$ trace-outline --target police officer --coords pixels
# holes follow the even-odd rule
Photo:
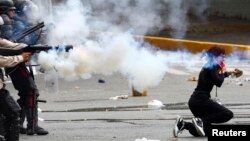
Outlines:
[[[2,69],[0,69],[0,141],[18,141],[19,139],[19,118],[20,108],[19,106],[11,96],[9,93],[9,91],[5,89],[4,79],[4,75],[3,74]],[[4,56],[0,55],[0,67],[12,67],[20,63],[28,60],[30,56],[30,53],[22,53],[21,55],[11,56]],[[4,39],[0,39],[0,47],[3,48],[16,48],[21,47],[24,45],[10,42]],[[3,22],[1,15],[0,18],[0,25],[4,23]]]
[[[37,12],[37,8],[35,4],[32,1],[28,0],[19,0],[14,2],[14,5],[16,9],[15,11],[15,15],[13,18],[15,22],[14,26],[15,30],[14,29],[14,34],[16,33],[20,33],[26,29],[30,26],[37,23],[39,21],[33,17],[31,17],[35,14],[30,14],[36,12]],[[25,37],[25,38],[18,42],[23,42],[27,44],[37,44],[38,40],[40,41],[42,39],[40,38],[43,34],[41,29],[40,32],[35,32],[31,33]]]
[[[0,71],[0,141],[18,141],[19,139],[19,120],[20,108],[19,106],[11,96],[9,93],[9,91],[5,89],[4,78],[2,71],[2,68]],[[24,61],[26,61],[29,59],[30,55],[30,53],[23,53],[22,55],[12,56],[1,56],[0,54],[0,67],[12,67]]]
[[[14,15],[14,11],[16,8],[14,6],[13,2],[10,0],[0,0],[0,14],[4,22],[4,25],[1,26],[1,37],[3,38],[10,39],[12,37],[13,33],[13,26],[14,22],[12,18],[13,18],[15,14]]]
[[[11,77],[12,82],[16,90],[18,90],[18,94],[20,97],[18,100],[18,104],[19,104],[22,110],[20,111],[21,115],[25,115],[27,119],[27,129],[21,127],[23,127],[24,116],[21,116],[21,121],[20,125],[22,130],[21,131],[20,129],[21,133],[25,133],[28,135],[33,135],[35,134],[40,135],[44,135],[48,134],[48,131],[47,131],[42,128],[38,126],[38,117],[37,106],[37,102],[30,103],[32,102],[29,101],[35,101],[39,95],[39,93],[36,85],[32,77],[27,69],[25,65],[25,63],[21,63],[19,64],[13,68],[7,68],[6,70],[7,74]],[[13,19],[15,15],[14,11],[15,9],[13,1],[9,0],[0,0],[0,11],[2,18],[3,16],[4,23],[8,23],[3,25],[3,29],[2,30],[4,34],[3,37],[7,39],[11,39],[11,37],[13,37],[14,30],[13,28],[15,24]]]

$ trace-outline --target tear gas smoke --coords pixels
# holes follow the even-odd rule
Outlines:
[[[174,38],[183,38],[185,35],[188,25],[187,17],[187,13],[189,8],[190,7],[188,3],[186,3],[182,0],[175,0],[174,2],[170,2],[169,5],[169,12],[170,12],[168,20],[169,25],[173,28],[172,35]],[[183,10],[178,10],[181,9]]]
[[[51,68],[55,68],[60,76],[70,78],[68,77],[75,78],[79,77],[84,78],[88,76],[87,78],[93,74],[100,74],[109,75],[115,72],[118,72],[128,79],[130,86],[134,86],[138,91],[142,91],[146,88],[156,86],[160,83],[163,78],[169,67],[173,67],[180,64],[183,66],[189,67],[194,66],[201,63],[200,53],[195,55],[190,53],[180,51],[175,52],[171,51],[158,51],[149,45],[146,45],[139,41],[135,40],[131,34],[118,34],[115,36],[109,36],[105,37],[97,42],[93,41],[89,41],[82,45],[75,48],[68,53],[58,53],[55,51],[48,52],[50,53],[43,52],[39,54],[38,61],[42,67],[48,70]]]
[[[146,88],[158,85],[163,78],[168,68],[180,63],[188,67],[196,65],[200,58],[195,55],[185,52],[180,52],[160,51],[141,40],[135,40],[132,34],[144,34],[159,30],[166,26],[165,24],[169,24],[174,27],[186,29],[187,22],[185,17],[190,6],[186,6],[179,0],[165,0],[157,2],[150,0],[111,0],[107,1],[101,0],[87,0],[83,1],[77,0],[68,0],[67,2],[53,8],[53,22],[54,26],[49,34],[49,39],[48,44],[70,44],[74,45],[74,49],[67,53],[53,51],[40,53],[38,57],[38,63],[45,69],[55,68],[61,77],[74,78],[89,78],[94,74],[100,74],[109,75],[115,72],[119,72],[128,79],[130,85],[141,91]],[[110,31],[114,34],[103,33],[97,34],[92,38],[92,30]],[[197,58],[198,60],[192,60],[189,58]],[[165,14],[164,11],[170,11]],[[182,20],[176,20],[181,17]]]
[[[206,22],[207,18],[206,11],[209,7],[210,4],[208,0],[193,0],[189,1],[191,2],[191,9],[193,9],[193,13],[203,22]]]
[[[79,46],[68,53],[56,53],[56,51],[52,51],[48,53],[44,52],[39,54],[38,61],[42,67],[46,69],[55,68],[61,77],[80,77],[88,75],[97,74],[102,74],[107,75],[111,74],[115,72],[119,72],[129,80],[130,84],[138,90],[142,90],[145,88],[155,86],[159,84],[167,70],[167,66],[165,62],[167,56],[160,52],[157,52],[151,49],[143,48],[139,42],[134,40],[130,34],[120,34],[113,37],[108,37],[109,40],[105,38],[99,43],[90,41],[83,45],[84,46]],[[112,42],[106,42],[112,40]]]
[[[17,6],[18,14],[22,13],[23,14],[24,12],[26,17],[27,15],[27,23],[35,23],[39,21],[41,17],[41,15],[39,13],[39,8],[37,4],[30,0],[21,1],[24,3],[18,3]],[[23,12],[20,12],[21,11]]]
[[[36,17],[37,20],[41,20],[45,22],[45,23],[49,23],[52,22],[53,15],[52,0],[33,0],[30,2],[32,2],[39,8],[35,11],[29,12],[30,17]]]
[[[138,34],[143,35],[156,33],[166,27],[170,27],[173,31],[172,36],[176,38],[184,38],[187,28],[189,24],[187,14],[191,11],[201,19],[205,19],[204,12],[208,7],[208,3],[207,0],[160,0],[156,1],[148,0],[94,0],[77,0],[75,1],[69,0],[65,2],[61,3],[61,5],[52,7],[50,0],[44,0],[43,2],[36,0],[40,7],[42,7],[40,11],[46,13],[40,17],[46,21],[52,17],[53,17],[54,21],[60,20],[68,20],[72,23],[67,26],[72,26],[78,23],[82,23],[82,18],[77,16],[79,12],[85,12],[84,15],[88,22],[88,26],[92,29],[103,31],[116,32],[126,32],[129,30],[133,34]],[[55,22],[56,25],[61,22]],[[55,12],[58,15],[54,16]],[[53,15],[50,13],[53,11]],[[70,16],[66,15],[70,13]],[[60,15],[57,13],[61,13]]]
[[[197,16],[197,18],[204,22],[206,19],[205,12],[209,5],[208,4],[207,0],[166,0],[164,1],[168,2],[168,8],[169,12],[167,21],[168,25],[172,28],[171,36],[175,38],[183,39],[185,36],[189,25],[189,21],[188,14],[191,13],[192,13]]]

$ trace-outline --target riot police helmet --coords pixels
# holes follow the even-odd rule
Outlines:
[[[12,0],[0,0],[0,13],[2,14],[7,13],[8,10],[15,10],[16,9]]]
[[[18,0],[20,1],[16,1],[14,4],[15,8],[16,8],[15,12],[17,13],[15,14],[21,15],[26,13],[24,12],[27,12],[29,4],[30,3],[26,0]]]

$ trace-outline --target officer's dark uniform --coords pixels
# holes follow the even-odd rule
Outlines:
[[[18,141],[19,139],[19,124],[20,110],[21,110],[19,106],[15,101],[10,95],[8,90],[5,89],[4,78],[3,73],[1,68],[0,69],[0,141]],[[10,67],[14,66],[23,61],[22,58],[22,56],[18,55],[16,56],[0,56],[0,67],[6,67]],[[6,40],[0,39],[1,45],[0,47],[2,47],[4,48],[8,46],[5,41],[8,41]],[[18,46],[18,44],[13,44],[15,43],[11,44],[14,46]]]
[[[27,121],[27,129],[26,131],[23,127],[20,133],[26,133],[29,135],[37,134],[38,135],[44,135],[48,134],[48,131],[47,131],[42,128],[38,126],[38,119],[37,102],[34,102],[35,100],[39,95],[39,93],[36,85],[33,78],[31,76],[25,65],[25,63],[22,63],[17,66],[13,68],[7,68],[5,72],[9,75],[16,90],[18,90],[18,95],[21,97],[18,99],[18,103],[22,109],[20,113],[21,113],[21,122],[20,124],[22,128],[23,126],[23,122],[26,115]],[[14,5],[12,1],[2,0],[5,2],[0,3],[0,11],[2,18],[3,16],[4,23],[7,22],[3,26],[1,30],[2,30],[4,34],[3,38],[10,39],[15,33],[13,27],[15,27],[15,25],[14,20],[9,17],[6,13],[6,9],[3,8],[8,7],[14,7]]]
[[[0,89],[0,141],[4,141],[6,139],[6,141],[18,141],[19,139],[19,119],[20,107],[10,95],[8,90],[5,89],[4,86]],[[3,77],[2,70],[0,72],[0,81],[3,81]],[[4,138],[5,136],[5,139]]]

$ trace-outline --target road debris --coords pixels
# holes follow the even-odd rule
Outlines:
[[[128,95],[119,95],[121,96],[110,97],[109,100],[113,100],[124,99],[128,99]]]
[[[194,76],[190,77],[186,80],[189,81],[198,81],[198,77]]]
[[[161,101],[157,100],[152,100],[148,102],[148,106],[152,108],[157,108],[164,107],[164,105]]]

